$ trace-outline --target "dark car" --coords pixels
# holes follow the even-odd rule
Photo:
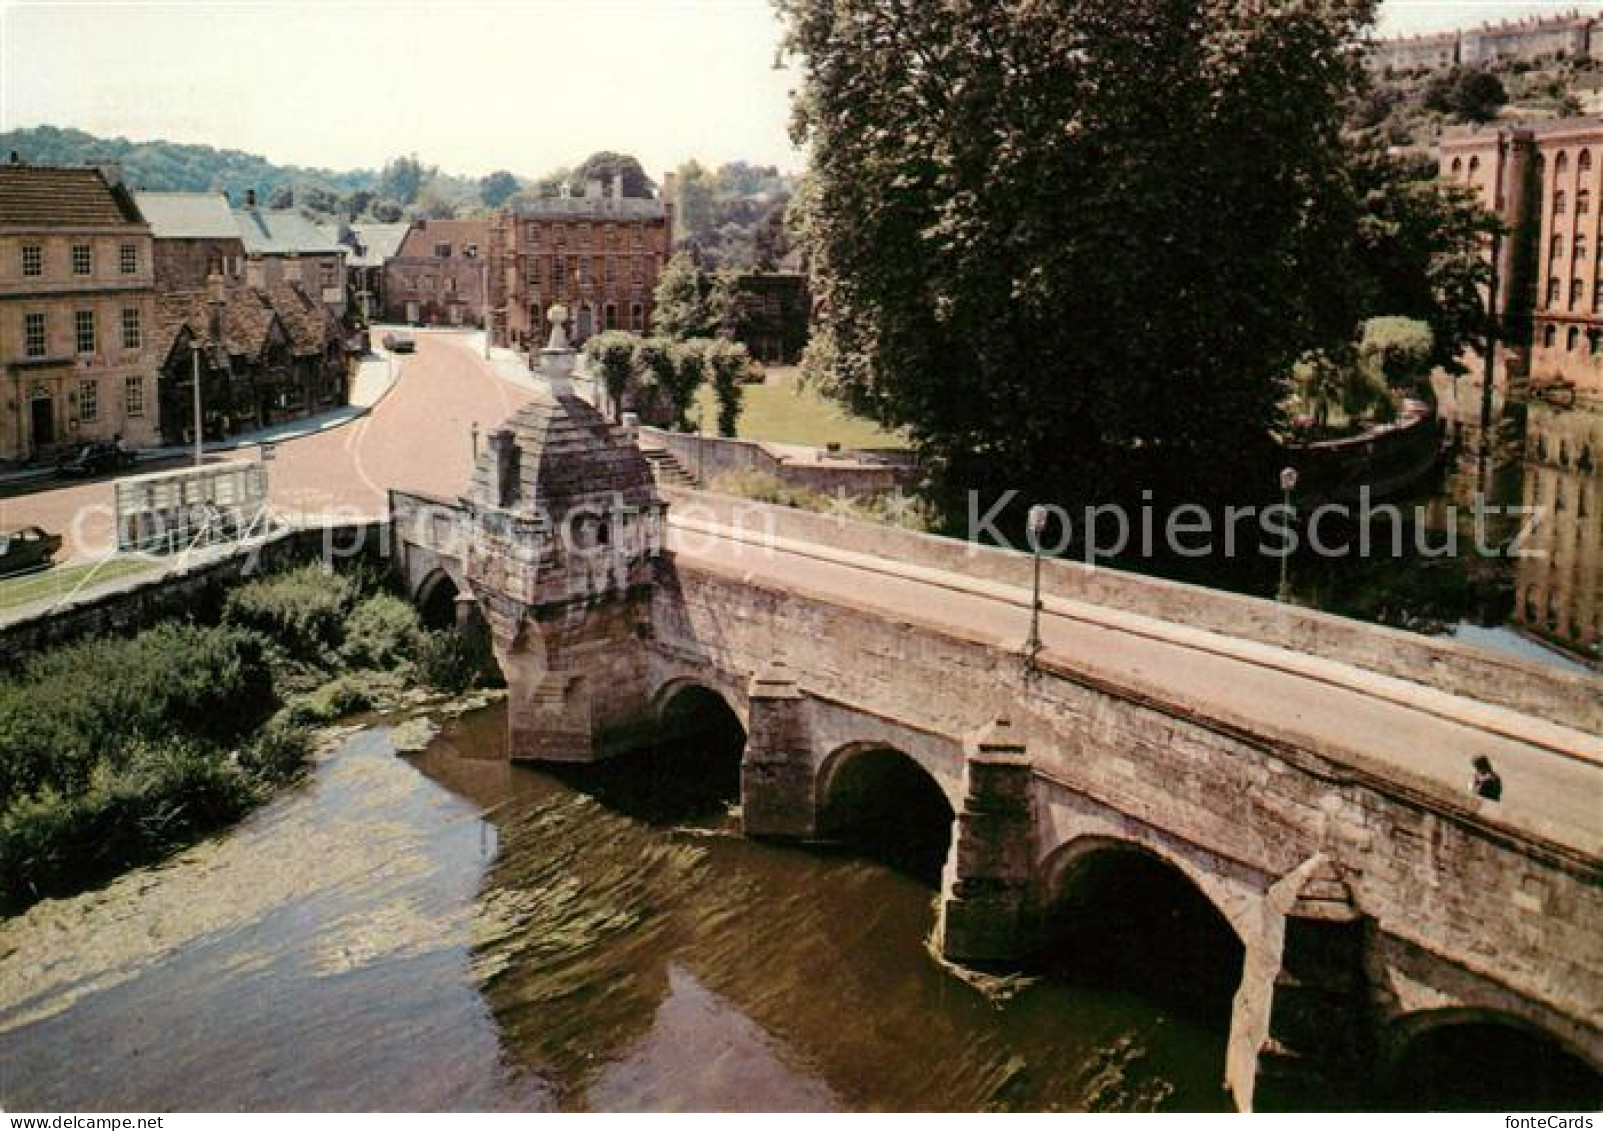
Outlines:
[[[412,335],[404,332],[392,332],[386,334],[383,339],[383,344],[386,349],[395,353],[409,353],[415,351],[415,341]]]
[[[62,542],[61,536],[50,534],[35,525],[11,531],[0,531],[0,576],[4,576],[44,568],[50,565]]]
[[[134,461],[133,455],[118,444],[110,442],[96,442],[81,446],[75,452],[58,462],[57,471],[61,474],[72,476],[89,476],[118,471],[130,466]]]

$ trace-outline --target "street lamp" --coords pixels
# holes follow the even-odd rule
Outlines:
[[[200,358],[202,347],[199,337],[192,337],[190,342],[192,359],[194,462],[197,468],[203,465],[202,397]]]
[[[477,421],[475,420],[471,422],[471,436],[472,462],[476,463],[478,454],[479,438],[479,427]]]
[[[1044,532],[1049,516],[1048,508],[1038,504],[1031,507],[1027,514],[1027,526],[1033,559],[1033,576],[1030,626],[1024,647],[1025,671],[1033,673],[1042,647],[1040,628],[1041,596],[1041,536]]]
[[[1294,514],[1291,504],[1291,494],[1298,482],[1298,474],[1295,468],[1287,467],[1280,470],[1279,481],[1283,494],[1283,506],[1288,519]],[[1290,601],[1289,572],[1290,545],[1288,543],[1281,558],[1279,586],[1277,592],[1277,600],[1281,602]]]

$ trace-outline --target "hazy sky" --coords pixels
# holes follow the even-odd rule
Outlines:
[[[411,151],[449,171],[477,176],[499,167],[534,176],[604,147],[636,154],[653,175],[693,155],[707,164],[738,158],[796,169],[802,161],[787,137],[788,97],[795,73],[774,67],[779,29],[768,0],[523,0],[270,2],[0,0],[0,129],[49,123],[135,139],[162,138],[258,152],[277,162],[343,168],[380,165],[388,156]],[[1568,10],[1568,3],[1383,0],[1382,33],[1429,30],[1538,11]]]

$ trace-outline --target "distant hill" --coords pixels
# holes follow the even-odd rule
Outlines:
[[[236,150],[161,141],[137,142],[122,138],[102,138],[79,130],[44,126],[0,132],[0,155],[15,151],[28,163],[78,165],[90,162],[117,161],[127,182],[136,189],[155,191],[226,191],[236,203],[243,200],[245,189],[255,188],[264,202],[281,186],[315,186],[341,197],[362,190],[377,191],[381,174],[373,170],[336,171],[275,164],[261,156]]]

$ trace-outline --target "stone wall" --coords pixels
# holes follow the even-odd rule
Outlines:
[[[1043,595],[1083,602],[1335,660],[1597,733],[1603,731],[1603,690],[1597,679],[1436,639],[1291,606],[1055,558],[1042,564]],[[672,524],[698,520],[738,525],[755,534],[802,541],[1022,588],[1031,584],[1029,555],[966,542],[686,489],[665,488]]]
[[[646,446],[666,448],[684,468],[706,485],[722,475],[754,473],[773,477],[789,486],[830,496],[867,497],[909,488],[919,476],[911,457],[896,458],[887,454],[845,451],[833,456],[818,448],[806,450],[748,440],[681,433],[643,426],[639,429]]]

